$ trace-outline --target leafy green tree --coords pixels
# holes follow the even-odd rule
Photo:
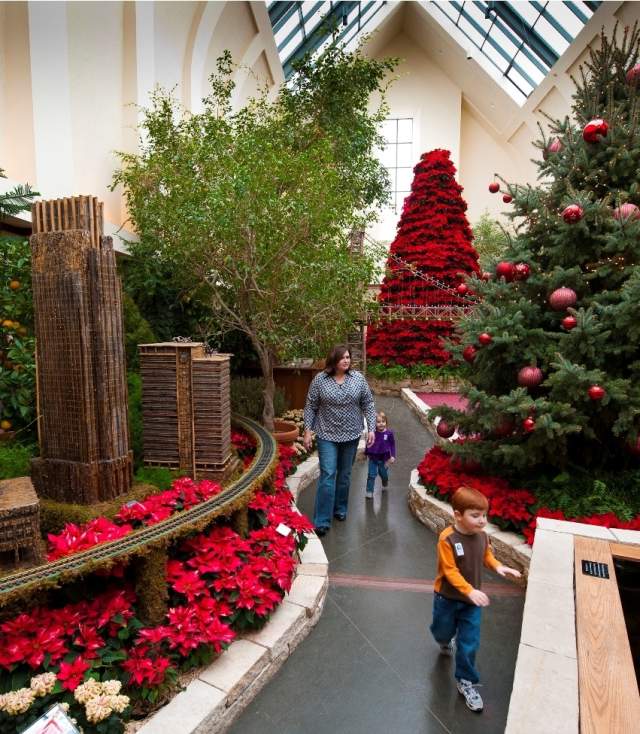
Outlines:
[[[141,153],[120,155],[123,167],[114,175],[114,185],[123,184],[131,217],[141,241],[132,245],[132,255],[150,268],[169,269],[176,285],[192,302],[206,307],[209,319],[202,329],[206,334],[235,330],[246,333],[257,353],[265,380],[264,424],[272,427],[274,390],[273,369],[278,360],[322,354],[332,342],[342,339],[363,309],[367,284],[372,281],[378,253],[353,254],[349,247],[349,232],[364,228],[386,196],[386,173],[372,153],[379,140],[376,126],[386,113],[383,105],[369,112],[370,95],[383,91],[385,75],[394,68],[394,60],[376,61],[345,52],[333,45],[316,60],[304,59],[293,78],[271,102],[265,90],[236,113],[231,108],[233,66],[228,52],[220,58],[202,114],[182,114],[172,96],[158,90],[144,116]]]
[[[30,254],[28,241],[14,236],[0,236],[0,431],[30,426],[35,418],[35,340],[33,336],[33,311],[31,291]],[[7,215],[14,215],[30,207],[31,200],[38,194],[27,185],[20,185],[0,196],[0,219]],[[0,168],[0,177],[4,177],[4,171]]]
[[[473,235],[473,244],[479,256],[479,262],[482,269],[485,270],[502,257],[506,251],[509,243],[509,235],[505,229],[499,222],[492,218],[486,209],[479,219],[472,227]]]
[[[639,59],[640,38],[637,26],[611,39],[602,35],[600,49],[592,50],[574,90],[572,117],[550,124],[551,137],[536,143],[545,154],[539,164],[540,186],[506,185],[513,198],[513,219],[521,222],[490,282],[474,281],[473,287],[483,299],[480,305],[460,323],[461,344],[454,349],[472,362],[467,415],[444,409],[437,411],[476,439],[449,447],[459,458],[479,460],[483,467],[522,479],[542,474],[617,471],[638,466],[640,417],[640,209]]]

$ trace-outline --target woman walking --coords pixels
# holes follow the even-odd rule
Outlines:
[[[309,450],[312,440],[312,431],[316,432],[320,467],[320,476],[317,488],[313,521],[317,535],[321,537],[330,529],[332,516],[341,521],[346,520],[352,466],[355,459],[359,439],[366,419],[367,431],[367,447],[373,443],[376,420],[373,398],[364,376],[351,368],[351,356],[348,347],[340,345],[333,348],[326,361],[325,370],[314,377],[308,391],[304,413],[304,445]]]

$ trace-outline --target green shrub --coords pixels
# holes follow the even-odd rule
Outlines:
[[[479,256],[480,267],[486,270],[491,267],[495,261],[499,260],[505,253],[509,243],[510,236],[507,230],[485,210],[478,221],[472,227],[474,237],[473,244]]]
[[[165,467],[148,466],[139,468],[134,477],[134,481],[153,485],[162,491],[170,489],[172,483],[180,474]]]
[[[264,398],[263,394],[264,384],[263,378],[257,377],[233,377],[231,383],[231,406],[233,411],[239,414],[253,419],[261,422],[264,405]],[[277,417],[289,409],[284,392],[281,388],[276,387],[274,398],[274,413]]]
[[[0,443],[0,479],[5,479],[22,476],[26,476],[30,475],[30,461],[37,453],[37,447],[34,445],[27,445],[14,442],[8,443]]]
[[[30,251],[28,242],[21,238],[2,236],[0,240],[0,304],[0,420],[10,421],[12,429],[28,429],[35,434],[35,340],[33,336],[33,306],[30,265]]]
[[[450,365],[438,366],[423,364],[417,364],[407,367],[391,363],[386,365],[380,362],[372,362],[367,364],[367,375],[373,378],[393,382],[398,382],[409,378],[418,380],[435,379],[441,380],[450,379],[457,379],[464,380],[468,369],[466,365],[462,365],[454,366]]]
[[[123,314],[125,337],[125,347],[127,366],[127,370],[137,370],[139,365],[138,348],[139,344],[152,343],[157,342],[156,337],[151,327],[132,298],[126,292],[123,296]]]

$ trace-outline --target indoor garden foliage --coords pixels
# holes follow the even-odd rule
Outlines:
[[[472,279],[469,283],[482,299],[472,313],[458,324],[459,343],[451,349],[471,365],[467,413],[439,407],[437,413],[466,437],[446,447],[459,469],[483,470],[509,479],[515,486],[528,486],[571,513],[586,511],[588,502],[576,509],[576,501],[591,496],[593,512],[611,511],[626,522],[640,511],[640,436],[640,322],[637,317],[640,294],[640,198],[638,171],[640,166],[639,95],[640,73],[638,28],[602,37],[599,49],[592,50],[576,84],[571,118],[551,122],[550,135],[536,142],[544,154],[538,163],[540,186],[503,185],[513,199],[511,217],[518,225],[501,260],[493,264],[491,280]]]
[[[131,217],[141,240],[130,247],[138,268],[170,272],[183,297],[205,309],[208,323],[201,329],[207,333],[233,330],[246,334],[257,354],[265,381],[263,423],[272,428],[274,391],[273,368],[276,362],[302,356],[323,356],[330,344],[343,339],[364,309],[366,287],[374,277],[377,253],[354,254],[349,247],[350,232],[363,229],[386,198],[386,173],[373,154],[378,140],[377,125],[385,116],[384,104],[371,113],[368,104],[372,93],[384,91],[386,75],[395,67],[395,60],[371,60],[332,45],[317,58],[302,60],[291,80],[271,102],[266,89],[238,112],[231,107],[234,67],[227,52],[218,62],[218,72],[211,77],[211,91],[201,114],[186,114],[169,94],[158,90],[144,116],[141,154],[121,154],[122,168],[114,177],[114,185],[123,185]]]

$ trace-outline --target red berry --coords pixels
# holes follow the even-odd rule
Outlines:
[[[599,401],[605,396],[606,392],[601,386],[597,385],[592,385],[588,390],[588,394],[591,399],[595,401]]]
[[[567,316],[561,322],[562,326],[565,330],[569,331],[577,326],[577,319],[573,316]]]
[[[500,186],[498,182],[493,182],[489,184],[488,188],[491,193],[496,193],[500,190]]]
[[[512,202],[513,198],[512,196],[508,194],[504,194],[502,198],[503,202],[507,204]]]
[[[478,341],[481,345],[485,346],[491,343],[492,341],[492,337],[489,333],[483,332],[478,337]]]

